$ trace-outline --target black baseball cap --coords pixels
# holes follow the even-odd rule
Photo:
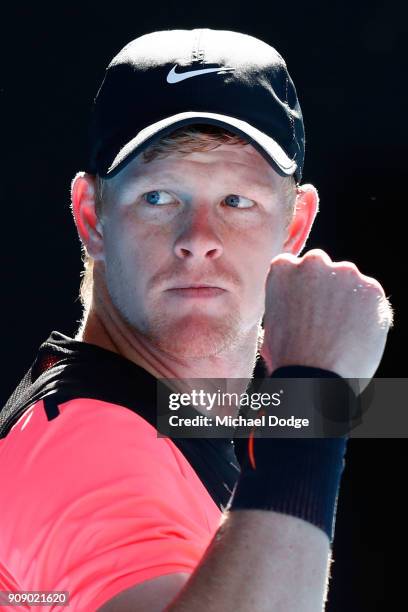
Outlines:
[[[90,130],[90,153],[87,171],[105,178],[113,177],[131,160],[156,140],[183,126],[194,124],[209,124],[222,127],[245,138],[259,151],[281,176],[293,176],[300,182],[303,167],[305,142],[303,119],[295,88],[283,58],[274,48],[254,37],[237,32],[206,29],[154,31],[130,42],[115,56],[107,68],[105,76],[94,101]]]

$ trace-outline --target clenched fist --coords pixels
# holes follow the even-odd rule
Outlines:
[[[323,250],[313,249],[300,258],[289,254],[281,254],[272,260],[266,283],[266,294],[264,324],[264,339],[261,352],[270,373],[282,366],[293,365],[304,365],[330,370],[346,378],[372,378],[378,368],[385,346],[387,334],[392,322],[392,309],[379,282],[362,274],[352,262],[333,262]]]

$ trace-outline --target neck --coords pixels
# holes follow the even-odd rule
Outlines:
[[[108,299],[99,299],[94,293],[92,305],[74,339],[93,344],[121,355],[144,369],[156,378],[171,379],[170,386],[179,392],[189,392],[199,384],[199,388],[206,392],[213,393],[220,388],[220,381],[224,386],[224,390],[230,393],[244,393],[252,377],[255,365],[258,345],[259,324],[254,325],[234,346],[229,347],[217,354],[212,354],[197,358],[186,358],[166,352],[155,345],[143,334],[126,323]],[[212,415],[236,414],[238,408],[214,407]],[[198,411],[208,415],[206,408],[197,407]],[[223,382],[218,379],[228,379]]]

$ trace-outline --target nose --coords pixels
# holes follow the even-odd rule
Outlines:
[[[223,249],[222,243],[213,226],[216,221],[210,219],[210,214],[208,208],[204,206],[192,211],[174,245],[175,255],[181,259],[193,258],[198,259],[216,259],[221,256]]]

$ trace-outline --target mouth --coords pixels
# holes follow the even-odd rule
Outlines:
[[[189,286],[172,288],[168,290],[174,295],[181,297],[185,297],[206,298],[215,297],[223,294],[226,291],[223,289],[218,287],[207,285],[191,285]]]
[[[195,288],[199,289],[204,288],[217,288],[219,289],[220,287],[208,284],[198,283],[196,284],[190,284],[178,286],[173,288],[174,289],[186,289]]]

